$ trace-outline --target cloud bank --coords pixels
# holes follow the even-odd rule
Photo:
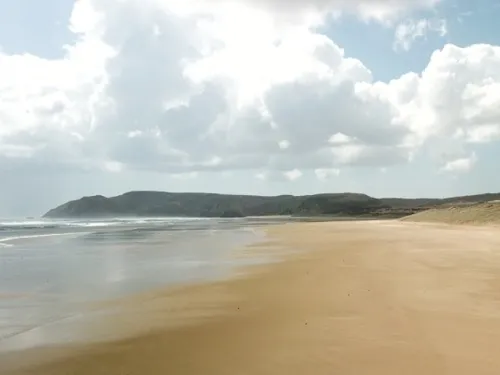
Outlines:
[[[475,144],[491,142],[500,138],[500,47],[486,44],[461,47],[449,44],[434,52],[424,70],[405,74],[388,82],[375,81],[369,68],[360,60],[347,56],[342,48],[316,28],[328,17],[351,13],[363,19],[389,23],[416,9],[433,8],[438,0],[376,1],[317,0],[308,2],[263,1],[241,2],[214,1],[128,0],[116,1],[78,0],[68,26],[78,38],[75,44],[67,46],[64,59],[46,59],[32,55],[0,55],[0,170],[13,174],[62,173],[97,170],[112,173],[147,170],[195,178],[200,171],[258,171],[257,180],[276,175],[294,182],[309,170],[321,181],[338,176],[344,168],[367,167],[381,168],[409,163],[429,145],[454,144],[462,153],[436,159],[436,170],[465,171],[473,167],[477,157],[468,149]]]

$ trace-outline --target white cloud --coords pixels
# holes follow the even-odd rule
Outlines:
[[[259,171],[257,178],[286,178],[293,180],[312,170],[320,180],[334,176],[340,169],[361,166],[380,168],[408,162],[427,145],[451,140],[457,144],[490,142],[500,135],[500,47],[484,44],[462,47],[447,45],[433,54],[426,68],[420,73],[410,72],[387,83],[374,81],[370,68],[357,59],[346,56],[342,48],[329,38],[310,26],[313,21],[297,16],[313,14],[323,8],[333,11],[356,12],[364,18],[389,19],[410,9],[435,6],[437,0],[382,1],[310,1],[311,13],[303,9],[305,2],[226,2],[150,0],[142,2],[134,0],[112,1],[80,0],[74,8],[70,26],[79,40],[67,49],[65,59],[49,60],[30,55],[0,55],[0,170],[43,174],[46,169],[63,172],[68,170],[155,171],[183,178],[205,171]],[[268,10],[286,6],[292,13],[283,20],[281,13]],[[414,32],[405,32],[402,38],[413,38]],[[439,27],[426,24],[426,31]]]
[[[244,13],[250,9],[273,14],[278,21],[280,25],[287,24],[317,25],[321,23],[327,15],[338,17],[344,14],[349,14],[357,16],[365,20],[374,20],[385,23],[390,23],[398,18],[416,10],[431,10],[444,0],[311,0],[307,1],[297,0],[244,0],[236,2],[224,0],[183,0],[185,1],[170,2],[170,8],[174,7],[176,11],[182,14],[192,14],[196,12],[217,14],[233,18],[235,13]],[[160,0],[160,2],[167,3],[166,1]]]
[[[296,169],[294,169],[283,173],[285,177],[291,181],[294,181],[301,177],[303,174],[300,170]]]
[[[283,140],[278,143],[279,147],[279,148],[284,150],[290,147],[290,142],[286,140]]]
[[[422,142],[431,137],[440,137],[444,139],[451,137],[460,129],[467,133],[500,122],[500,112],[495,89],[500,81],[500,72],[497,68],[500,61],[500,47],[484,44],[473,45],[463,48],[448,44],[440,50],[434,52],[426,69],[419,75],[412,74],[390,82],[388,86],[379,86],[379,92],[384,92],[391,96],[399,111],[396,121],[403,123],[412,131],[414,137],[412,141],[417,143]]]
[[[328,180],[329,178],[339,176],[340,172],[340,169],[333,168],[327,169],[323,168],[319,168],[314,171],[317,178],[322,181]]]
[[[256,174],[255,177],[256,178],[260,180],[262,180],[262,181],[267,179],[267,174],[263,172],[260,172]]]
[[[103,163],[103,170],[108,172],[117,173],[122,171],[123,170],[123,166],[122,163],[114,161],[107,161]]]
[[[442,167],[442,171],[446,172],[459,173],[464,173],[469,171],[473,168],[477,161],[477,156],[473,153],[467,157],[459,158],[448,162]]]
[[[418,20],[408,19],[403,22],[398,24],[395,30],[393,49],[397,50],[401,49],[405,51],[408,51],[416,40],[420,38],[426,38],[429,33],[435,33],[442,37],[444,37],[448,32],[446,19],[420,19]]]
[[[336,133],[329,138],[329,143],[334,144],[345,144],[350,143],[353,141],[352,137],[350,137],[342,133]]]
[[[140,130],[134,130],[129,132],[128,132],[127,136],[130,138],[133,138],[138,137],[143,135],[143,132]]]
[[[478,125],[474,127],[464,128],[458,128],[453,136],[453,139],[472,144],[480,144],[492,142],[500,139],[500,124],[491,123],[493,124],[484,124]]]
[[[500,124],[487,124],[483,125],[480,125],[467,131],[467,142],[472,143],[486,143],[500,139]]]

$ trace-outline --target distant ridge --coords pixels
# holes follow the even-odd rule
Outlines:
[[[52,218],[83,218],[131,216],[152,216],[217,217],[231,217],[285,215],[315,216],[320,215],[356,217],[393,218],[406,216],[447,204],[473,203],[500,200],[500,194],[484,194],[441,199],[423,198],[419,199],[401,198],[388,198],[376,199],[365,194],[353,193],[341,193],[298,196],[289,195],[269,196],[245,195],[235,195],[208,193],[178,193],[154,191],[132,191],[115,197],[105,197],[101,195],[85,197],[65,203],[47,212],[43,217]]]
[[[229,195],[209,193],[179,193],[148,191],[132,191],[119,196],[107,198],[101,195],[86,197],[68,202],[47,212],[44,216],[51,218],[93,217],[112,216],[179,216],[202,217],[232,217],[278,215],[344,215],[351,216],[368,215],[378,210],[390,209],[389,205],[378,199],[370,197],[364,194],[346,193],[332,194],[321,194],[305,196],[279,195],[281,196]]]

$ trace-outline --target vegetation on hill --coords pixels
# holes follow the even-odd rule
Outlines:
[[[66,203],[46,213],[44,217],[89,217],[112,216],[181,216],[204,217],[231,217],[281,215],[346,215],[350,216],[368,214],[378,209],[386,209],[391,208],[379,200],[363,194],[344,193],[340,194],[324,194],[305,196],[282,195],[273,197],[244,195],[229,195],[202,193],[179,193],[137,191],[110,198],[100,196],[86,197]]]
[[[500,224],[500,202],[493,202],[473,203],[463,202],[459,204],[450,205],[448,202],[440,206],[402,218],[403,221],[424,222],[429,222],[453,224],[466,224],[470,225],[485,224]]]
[[[208,193],[179,193],[148,191],[133,191],[114,197],[108,198],[100,195],[87,197],[68,202],[47,212],[44,216],[52,218],[77,218],[136,216],[150,217],[159,216],[212,217],[235,217],[281,215],[317,216],[325,215],[334,216],[367,217],[401,217],[414,214],[440,206],[465,204],[469,202],[475,203],[500,199],[500,194],[487,194],[439,199],[431,199],[387,198],[377,199],[364,194],[347,193],[321,194],[302,196],[284,195],[276,196],[228,195]]]

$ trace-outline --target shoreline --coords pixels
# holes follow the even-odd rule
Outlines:
[[[500,303],[496,296],[500,283],[500,243],[500,235],[494,228],[428,225],[385,221],[298,223],[266,227],[271,243],[294,249],[282,261],[266,265],[251,266],[241,274],[226,280],[182,287],[176,290],[156,291],[112,303],[123,314],[112,322],[111,332],[137,325],[136,335],[116,341],[22,352],[0,360],[0,373],[16,375],[27,374],[54,375],[71,374],[163,374],[167,373],[198,374],[233,374],[239,372],[257,374],[353,373],[358,374],[495,374],[500,368],[500,361],[495,353],[495,345],[500,343]],[[96,331],[106,329],[104,320],[92,329]],[[264,241],[256,251],[267,251]],[[23,368],[13,369],[22,358]],[[283,249],[274,248],[282,256]]]
[[[209,245],[205,242],[198,245],[193,263],[201,263],[198,270],[187,269],[185,276],[175,278],[167,277],[163,283],[154,283],[148,288],[139,287],[137,291],[128,291],[112,294],[106,297],[96,296],[77,295],[70,298],[77,298],[76,302],[67,302],[64,306],[68,311],[61,315],[56,309],[49,318],[29,323],[17,324],[9,319],[10,310],[32,303],[34,307],[45,308],[38,300],[30,301],[24,297],[36,298],[37,292],[12,293],[0,291],[0,301],[4,300],[7,304],[0,307],[0,327],[5,326],[5,335],[0,330],[0,360],[12,354],[34,352],[53,346],[61,347],[66,344],[77,345],[84,345],[117,340],[137,335],[143,331],[144,327],[135,327],[132,320],[133,328],[121,329],[113,328],[118,323],[113,317],[123,320],[124,315],[134,313],[129,307],[124,314],[116,309],[124,306],[126,301],[139,301],[150,296],[177,294],[188,288],[226,280],[254,266],[275,262],[266,254],[246,254],[242,249],[250,248],[265,240],[265,229],[269,224],[264,223],[259,225],[239,226],[227,231],[228,235],[224,237],[223,229],[219,230],[219,238]],[[165,231],[160,234],[168,242],[171,232]],[[189,252],[185,261],[190,262]],[[107,327],[102,328],[104,322],[108,322]],[[204,251],[207,255],[200,255]],[[179,253],[181,258],[185,254]],[[19,307],[15,305],[19,300]]]
[[[222,314],[214,309],[214,305],[223,304],[228,300],[218,292],[225,284],[244,279],[257,272],[261,272],[274,264],[285,260],[292,252],[276,245],[276,241],[268,236],[268,230],[290,224],[296,225],[301,222],[280,222],[250,227],[252,231],[258,231],[258,238],[248,243],[231,248],[228,262],[246,260],[239,264],[235,264],[224,274],[212,279],[196,280],[189,280],[171,285],[159,286],[149,290],[126,296],[116,297],[87,303],[86,315],[95,313],[102,316],[96,319],[91,314],[85,322],[70,323],[71,336],[76,334],[78,338],[74,342],[65,344],[58,343],[54,345],[48,344],[20,349],[0,351],[0,373],[23,373],[42,364],[72,358],[97,346],[113,345],[128,340],[132,340],[153,331],[167,332],[170,330],[199,324],[208,319],[212,319]],[[136,319],[148,314],[152,320]],[[90,331],[92,336],[85,336],[84,331]],[[162,315],[160,320],[153,317],[158,314]],[[18,363],[23,363],[20,369]],[[74,317],[69,316],[69,321]]]

